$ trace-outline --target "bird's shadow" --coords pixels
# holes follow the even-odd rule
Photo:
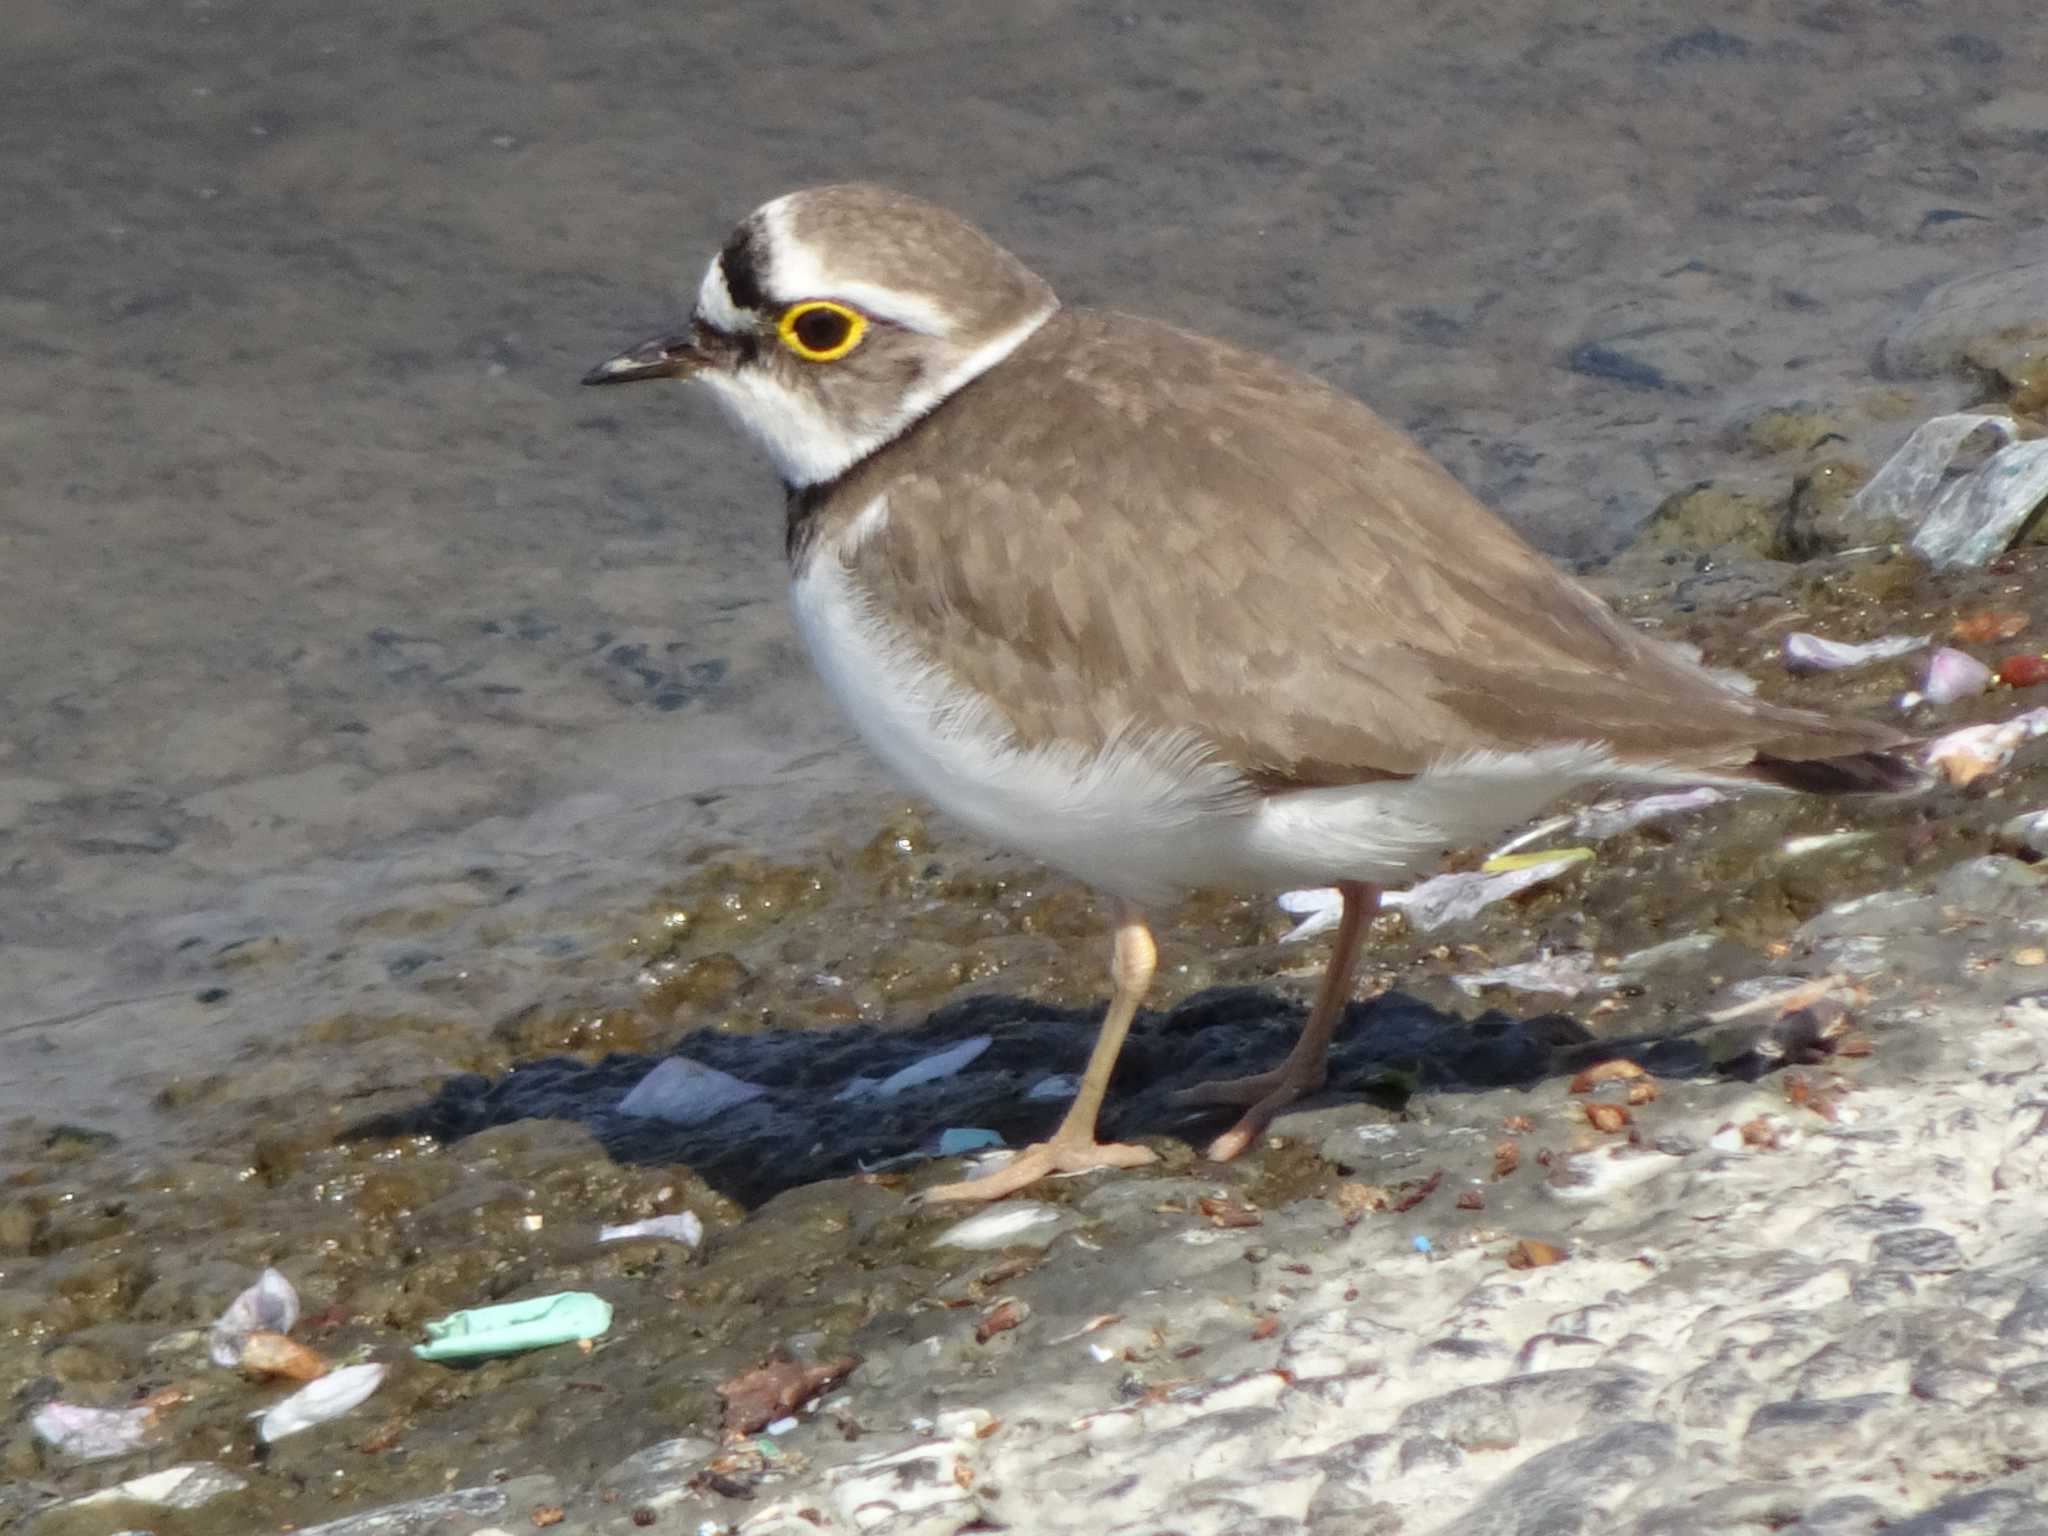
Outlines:
[[[759,1086],[761,1094],[691,1125],[619,1111],[620,1102],[659,1062],[645,1055],[616,1053],[594,1064],[560,1056],[520,1065],[495,1080],[470,1074],[449,1079],[426,1103],[362,1120],[344,1133],[345,1141],[426,1135],[446,1143],[527,1118],[579,1122],[620,1163],[686,1165],[720,1192],[751,1208],[794,1186],[938,1153],[937,1138],[948,1127],[993,1130],[1013,1147],[1047,1135],[1063,1113],[1071,1086],[1045,1080],[1079,1077],[1103,1011],[1058,1008],[1012,996],[984,995],[947,1005],[913,1027],[737,1035],[706,1030],[683,1038],[671,1053]],[[1393,1106],[1412,1093],[1526,1085],[1578,1070],[1618,1048],[1560,1013],[1518,1018],[1495,1010],[1468,1020],[1398,992],[1351,1004],[1331,1051],[1325,1100],[1375,1097]],[[1281,1061],[1303,1023],[1301,1005],[1267,988],[1210,989],[1136,1021],[1120,1058],[1100,1127],[1108,1139],[1166,1135],[1196,1140],[1228,1123],[1236,1111],[1175,1106],[1172,1094],[1202,1081],[1263,1070]],[[1683,1034],[1633,1044],[1630,1054],[1651,1072],[1675,1075],[1766,1070],[1769,1056],[1716,1061],[1698,1040]],[[958,1072],[886,1095],[846,1092],[856,1078],[877,1080],[980,1035],[988,1045]]]

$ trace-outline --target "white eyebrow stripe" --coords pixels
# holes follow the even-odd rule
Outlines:
[[[953,329],[947,313],[926,297],[880,284],[833,276],[811,248],[795,235],[789,216],[788,197],[773,201],[759,210],[763,237],[761,243],[770,262],[764,286],[777,304],[784,304],[804,299],[835,299],[879,318],[931,336],[944,337]]]

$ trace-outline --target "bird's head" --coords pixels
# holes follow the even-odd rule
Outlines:
[[[706,268],[688,324],[648,340],[589,371],[585,384],[610,384],[660,378],[693,379],[709,387],[723,407],[767,449],[786,485],[795,490],[833,480],[1022,344],[1058,307],[1051,287],[974,226],[932,203],[873,185],[842,184],[794,192],[766,204],[742,221]]]

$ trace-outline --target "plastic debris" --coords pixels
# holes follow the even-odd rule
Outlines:
[[[1477,872],[1440,875],[1403,891],[1384,892],[1382,904],[1402,910],[1413,930],[1424,932],[1449,923],[1468,919],[1491,905],[1559,875],[1581,861],[1581,854],[1571,853],[1563,857],[1546,859],[1494,875]]]
[[[2007,547],[2048,497],[2048,440],[2016,441],[2016,423],[2009,417],[1965,412],[1933,418],[1920,427],[1854,500],[1855,513],[1918,525],[1910,548],[1937,568],[1982,566]],[[1994,434],[2001,445],[1980,468],[1950,479],[1951,465],[1963,442],[1981,430]]]
[[[33,1432],[58,1450],[82,1460],[96,1460],[125,1454],[144,1448],[157,1421],[158,1409],[146,1404],[120,1409],[95,1408],[51,1401],[35,1411],[30,1420]]]
[[[1528,857],[1510,856],[1512,867],[1497,873],[1473,872],[1439,875],[1407,889],[1383,891],[1381,901],[1383,908],[1403,910],[1413,931],[1424,932],[1449,923],[1468,919],[1492,904],[1549,879],[1591,856],[1589,849],[1574,849]],[[1337,926],[1341,913],[1341,896],[1334,887],[1286,891],[1277,898],[1281,908],[1301,920],[1279,942],[1296,943]]]
[[[1832,832],[1806,835],[1789,839],[1782,844],[1779,851],[1782,857],[1791,859],[1868,841],[1875,835],[1872,831],[1847,829]]]
[[[1454,985],[1467,994],[1475,996],[1488,987],[1503,986],[1527,992],[1555,993],[1569,998],[1587,990],[1605,990],[1619,983],[1620,977],[1612,973],[1602,974],[1597,957],[1581,950],[1554,955],[1546,951],[1536,959],[1452,978]]]
[[[681,1125],[694,1125],[762,1095],[766,1091],[761,1085],[750,1083],[688,1058],[672,1057],[662,1061],[626,1094],[617,1107],[619,1113],[658,1119]]]
[[[1382,906],[1405,909],[1412,928],[1419,932],[1473,916],[1486,907],[1596,855],[1590,847],[1578,847],[1519,852],[1526,845],[1567,829],[1591,841],[1604,840],[1647,822],[1708,807],[1732,798],[1726,791],[1704,786],[1693,789],[1601,803],[1547,819],[1520,833],[1495,850],[1478,872],[1437,876],[1402,891],[1383,892]],[[1336,927],[1341,915],[1341,897],[1334,887],[1288,891],[1278,897],[1280,907],[1301,921],[1280,940],[1284,943],[1299,942]]]
[[[1414,1250],[1419,1254],[1428,1255],[1433,1251],[1433,1245],[1428,1237],[1421,1235],[1416,1235],[1411,1239]]]
[[[2028,711],[2007,721],[1965,727],[1941,736],[1924,748],[1923,759],[1929,766],[1939,769],[1952,785],[1965,785],[2006,765],[2022,742],[2048,733],[2048,706]]]
[[[209,1354],[215,1364],[229,1369],[243,1364],[250,1336],[257,1333],[288,1334],[298,1318],[301,1303],[291,1282],[275,1268],[266,1268],[257,1280],[234,1299],[213,1326],[209,1336]]]
[[[1612,991],[1667,962],[1709,950],[1718,942],[1714,935],[1703,933],[1683,936],[1631,953],[1605,966],[1588,952],[1574,951],[1555,955],[1544,949],[1536,959],[1451,978],[1454,985],[1469,995],[1477,995],[1488,986],[1507,986],[1530,992],[1548,992],[1570,997],[1586,992]]]
[[[800,1426],[800,1420],[794,1416],[786,1416],[773,1421],[762,1428],[768,1436],[786,1435]],[[774,1449],[765,1446],[764,1450]]]
[[[429,1361],[511,1353],[602,1336],[612,1323],[612,1305],[589,1292],[563,1292],[543,1297],[460,1311],[425,1324],[429,1342],[414,1347],[415,1356]]]
[[[980,1128],[948,1128],[940,1134],[937,1144],[937,1155],[941,1157],[957,1155],[972,1151],[1004,1146],[1004,1140],[1000,1134],[992,1130]]]
[[[1934,652],[1929,661],[1921,692],[1927,700],[1939,705],[1949,704],[1983,692],[1992,684],[1992,669],[1968,653],[1949,647],[1942,647]]]
[[[598,1236],[600,1242],[647,1238],[675,1240],[693,1248],[702,1243],[703,1227],[699,1217],[688,1211],[622,1224],[601,1226]]]
[[[1061,1221],[1060,1208],[1045,1203],[1012,1201],[968,1218],[944,1230],[932,1239],[932,1244],[972,1249],[991,1249],[1020,1244],[1043,1247],[1055,1234],[1049,1229]]]
[[[214,1463],[188,1463],[146,1474],[69,1501],[71,1507],[83,1507],[113,1501],[128,1501],[176,1510],[195,1509],[221,1495],[248,1488],[247,1480]]]
[[[1582,809],[1573,816],[1571,826],[1576,834],[1596,843],[1652,821],[1673,815],[1687,813],[1721,803],[1732,798],[1726,791],[1703,786],[1691,790],[1653,795],[1630,800],[1602,802]]]
[[[1541,866],[1553,861],[1578,862],[1590,861],[1596,856],[1590,847],[1580,846],[1527,852],[1500,853],[1488,858],[1479,868],[1482,874],[1501,874]]]
[[[1299,919],[1295,927],[1282,937],[1281,943],[1300,942],[1337,926],[1341,915],[1341,894],[1334,886],[1281,892],[1276,899],[1282,910]]]
[[[1928,636],[1894,636],[1863,643],[1855,643],[1829,640],[1807,632],[1795,632],[1786,636],[1782,646],[1785,667],[1796,674],[1845,669],[1908,654],[1928,645]]]
[[[1025,1100],[1068,1099],[1078,1091],[1078,1079],[1067,1075],[1052,1075],[1035,1082],[1024,1094]]]
[[[889,1098],[909,1088],[955,1075],[983,1053],[993,1041],[989,1035],[977,1035],[947,1049],[913,1062],[884,1079],[854,1078],[834,1096],[838,1101],[866,1097]]]
[[[258,1427],[260,1438],[268,1444],[347,1414],[373,1394],[381,1383],[388,1367],[373,1363],[342,1367],[284,1399],[263,1414]]]

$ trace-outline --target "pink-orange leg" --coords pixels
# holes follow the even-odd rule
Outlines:
[[[1327,1051],[1349,997],[1356,959],[1364,931],[1379,903],[1379,888],[1362,882],[1339,882],[1342,908],[1335,946],[1310,1018],[1288,1057],[1279,1068],[1261,1074],[1200,1084],[1174,1096],[1179,1104],[1236,1104],[1248,1106],[1240,1120],[1211,1143],[1206,1153],[1212,1160],[1227,1161],[1237,1156],[1267,1128],[1274,1116],[1303,1096],[1319,1090],[1325,1081]]]
[[[1156,968],[1156,947],[1142,913],[1128,903],[1119,903],[1113,953],[1113,996],[1073,1103],[1051,1139],[1020,1150],[1010,1161],[986,1177],[937,1186],[920,1194],[923,1201],[989,1201],[1001,1198],[1054,1173],[1078,1173],[1106,1167],[1131,1168],[1155,1161],[1156,1154],[1143,1146],[1099,1143],[1096,1139],[1097,1117],[1123,1042]]]

